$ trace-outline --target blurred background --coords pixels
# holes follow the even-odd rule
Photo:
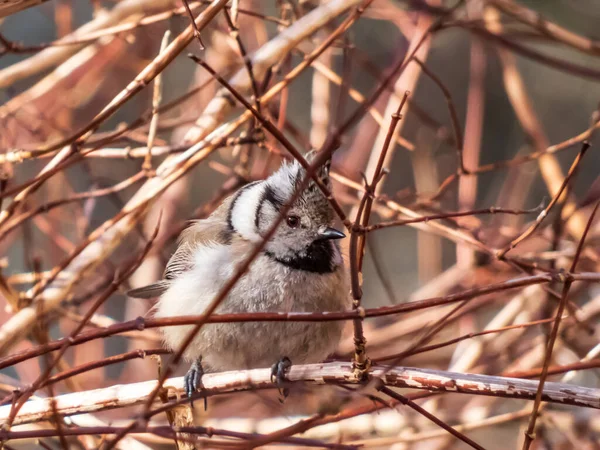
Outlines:
[[[147,315],[154,302],[125,297],[124,291],[159,279],[179,234],[189,219],[205,217],[232,190],[277,168],[286,152],[273,137],[247,124],[230,135],[257,141],[219,148],[155,196],[145,216],[137,217],[123,235],[103,243],[89,261],[91,271],[71,265],[88,238],[96,239],[161,165],[199,140],[190,138],[216,98],[220,86],[186,54],[197,54],[226,79],[245,70],[238,40],[221,13],[201,33],[205,49],[195,39],[167,65],[161,75],[160,106],[169,105],[158,115],[151,168],[143,166],[148,148],[156,79],[81,136],[72,137],[87,126],[158,54],[167,29],[173,41],[191,22],[181,2],[140,0],[100,1],[51,0],[0,19],[0,153],[4,216],[0,216],[0,262],[4,302],[0,318],[5,326],[21,309],[35,306],[40,284],[60,268],[49,288],[60,292],[35,325],[0,339],[2,356],[72,333],[95,297],[140,250],[162,215],[159,234],[147,258],[127,282],[97,310],[87,327],[101,327]],[[272,100],[261,105],[263,111],[303,152],[320,146],[392,72],[391,81],[360,120],[343,136],[333,158],[335,196],[353,221],[363,173],[372,176],[391,117],[405,91],[411,91],[384,165],[390,171],[376,188],[379,197],[423,215],[497,207],[517,211],[546,206],[557,193],[585,138],[592,143],[566,190],[538,231],[509,255],[555,270],[569,267],[592,207],[600,197],[598,138],[588,131],[597,128],[600,93],[600,4],[597,0],[509,1],[407,1],[375,0],[349,30]],[[490,249],[503,249],[535,220],[539,210],[525,214],[480,214],[437,221],[444,229],[425,223],[381,229],[367,234],[362,306],[374,308],[448,294],[521,276],[526,272],[468,244],[468,236]],[[468,372],[495,374],[541,367],[548,323],[491,335],[404,358],[400,364]],[[553,317],[555,305],[549,293],[536,286],[480,298],[447,321],[432,343],[471,333]],[[222,418],[249,419],[232,427],[238,429],[271,416],[287,417],[277,428],[317,409],[323,396],[339,392],[300,388],[283,407],[272,394],[260,392],[212,399],[208,412],[196,411],[198,421],[226,429]],[[317,1],[241,0],[234,24],[249,57],[289,26],[322,4]],[[338,423],[345,442],[361,439],[375,448],[469,448],[445,435],[416,443],[407,437],[437,428],[414,413],[401,409],[381,419],[385,424],[358,432]],[[364,322],[369,356],[384,361],[417,343],[423,331],[450,310],[441,308],[400,316],[388,316]],[[553,414],[542,420],[536,448],[599,448],[600,416],[593,410],[551,407]],[[587,328],[571,323],[562,327],[552,363],[565,364],[583,359],[597,344],[598,289],[593,282],[575,285],[570,300],[583,309]],[[92,370],[55,385],[56,393],[87,390],[157,378],[157,362],[147,357]],[[520,410],[526,402],[450,395],[421,402],[453,425]],[[161,347],[155,330],[92,341],[68,350],[57,371],[137,349]],[[261,94],[284,77],[333,32],[347,15],[346,11],[303,39],[256,79]],[[487,449],[515,448],[522,439],[523,417],[469,433]],[[44,358],[35,358],[3,369],[4,384],[28,385],[38,377]],[[68,148],[86,156],[68,155],[65,166],[26,192],[27,184]],[[598,225],[593,226],[579,267],[597,273]],[[374,208],[371,224],[409,217],[385,205]],[[568,381],[598,388],[598,371],[589,369]],[[132,416],[131,408],[99,413],[101,420],[120,421]],[[350,359],[353,347],[350,328],[335,358]],[[392,73],[423,37],[416,55],[425,67],[412,60],[403,71]],[[476,175],[460,174],[456,147],[461,147],[465,172],[483,168]],[[170,442],[147,435],[140,441],[153,448]],[[243,112],[237,104],[220,119],[230,122]],[[554,26],[583,40],[558,39]],[[209,2],[189,2],[195,16]],[[376,440],[392,436],[406,438],[404,443]]]

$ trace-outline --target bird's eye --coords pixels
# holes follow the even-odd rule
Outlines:
[[[287,225],[291,228],[297,228],[300,224],[300,219],[298,216],[294,215],[288,215],[286,219]]]

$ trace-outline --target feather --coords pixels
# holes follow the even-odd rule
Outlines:
[[[227,228],[223,218],[229,208],[230,201],[226,200],[209,218],[193,222],[190,226],[181,233],[178,242],[178,247],[167,263],[162,279],[152,284],[134,289],[127,292],[130,297],[147,299],[161,296],[169,287],[172,281],[184,273],[192,269],[194,265],[194,251],[200,246],[212,242],[222,244],[226,244],[230,239]]]
[[[171,280],[192,268],[193,264],[193,249],[196,246],[192,243],[186,242],[182,242],[178,247],[167,263],[163,276],[164,280]]]
[[[167,280],[162,280],[155,283],[128,291],[127,294],[130,297],[146,299],[158,297],[164,293],[168,288],[170,284]]]

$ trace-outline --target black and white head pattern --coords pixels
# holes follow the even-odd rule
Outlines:
[[[334,213],[328,201],[312,179],[306,188],[294,203],[274,235],[265,247],[265,254],[277,261],[293,269],[322,273],[332,272],[341,262],[338,243],[331,240],[320,239],[320,234],[331,225],[334,219]],[[289,201],[301,184],[307,172],[297,161],[282,164],[279,170],[265,180],[248,184],[235,194],[230,207],[228,221],[230,229],[250,241],[259,242],[277,219],[283,206]],[[316,173],[326,186],[331,187],[329,175],[329,162]],[[312,153],[307,155],[307,161],[311,161],[316,156]]]

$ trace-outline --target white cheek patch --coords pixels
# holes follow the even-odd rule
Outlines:
[[[255,222],[256,218],[256,213],[264,191],[264,184],[259,183],[242,192],[235,202],[231,216],[231,222],[235,230],[245,238],[258,243],[262,238],[258,232]]]

